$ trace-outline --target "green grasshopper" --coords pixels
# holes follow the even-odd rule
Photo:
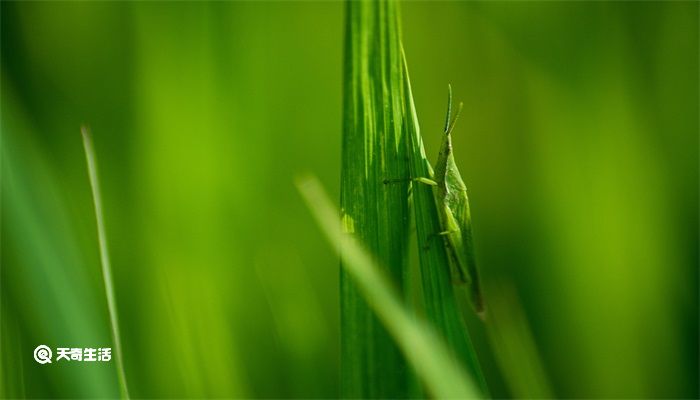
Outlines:
[[[439,216],[441,231],[436,233],[432,236],[442,237],[448,254],[453,283],[458,287],[468,284],[472,306],[477,314],[483,319],[485,315],[485,308],[479,276],[475,258],[470,210],[466,186],[462,179],[454,160],[451,135],[463,106],[462,102],[453,120],[452,117],[452,88],[448,85],[448,107],[444,130],[444,136],[436,165],[432,177],[419,177],[412,180],[433,186],[433,192]],[[385,180],[386,183],[397,180]]]

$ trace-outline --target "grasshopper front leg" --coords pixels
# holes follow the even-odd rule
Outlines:
[[[415,178],[404,178],[388,179],[384,179],[383,182],[384,184],[388,184],[406,182],[417,182],[425,184],[431,186],[437,186],[437,182],[436,182],[432,179],[425,177],[419,177]]]
[[[443,239],[447,236],[453,233],[458,232],[458,229],[454,229],[452,230],[448,230],[432,233],[427,236],[426,245],[422,247],[425,251],[429,250],[430,246],[430,242],[435,238],[443,238]]]

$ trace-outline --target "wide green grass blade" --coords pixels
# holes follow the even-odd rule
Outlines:
[[[479,385],[483,393],[489,393],[478,359],[465,325],[460,314],[461,310],[456,301],[449,270],[448,257],[445,247],[433,239],[431,245],[428,245],[431,236],[441,231],[438,214],[431,186],[418,183],[413,185],[412,196],[415,215],[421,274],[426,314],[445,339],[458,358],[467,365],[472,375]],[[425,155],[416,112],[413,101],[408,70],[404,56],[403,67],[405,74],[405,101],[406,101],[408,145],[410,149],[410,177],[432,177],[432,169]],[[436,129],[436,135],[441,133]]]
[[[344,86],[344,124],[342,144],[341,207],[347,230],[375,256],[393,284],[402,289],[407,263],[407,251],[409,232],[409,213],[406,183],[384,185],[383,179],[408,177],[407,154],[403,124],[403,91],[397,7],[396,1],[348,1],[347,6],[347,20]],[[341,394],[345,397],[405,397],[409,395],[410,381],[404,360],[395,344],[373,314],[344,269],[341,269]]]
[[[81,131],[92,193],[95,212],[101,263],[110,320],[111,330],[117,367],[118,378],[122,397],[128,399],[129,395],[126,377],[124,371],[119,324],[118,320],[116,300],[113,281],[105,227],[102,209],[102,203],[97,170],[97,163],[92,141],[91,135],[87,127],[83,126]]]
[[[344,269],[357,285],[358,290],[387,329],[430,393],[436,398],[480,398],[476,385],[438,336],[434,334],[428,325],[417,318],[404,306],[392,283],[387,279],[383,270],[351,235],[341,231],[338,215],[316,178],[308,178],[299,181],[298,187],[314,217],[332,245],[341,254]]]

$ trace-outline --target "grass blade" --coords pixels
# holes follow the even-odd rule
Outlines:
[[[81,239],[71,223],[74,216],[65,202],[70,185],[62,186],[66,178],[66,171],[58,168],[48,158],[37,140],[40,135],[32,126],[27,110],[22,108],[12,88],[2,84],[2,117],[0,121],[0,155],[2,167],[0,182],[0,194],[2,199],[0,269],[0,331],[0,364],[0,398],[113,398],[119,395],[118,385],[110,366],[103,368],[39,368],[32,358],[26,358],[39,343],[54,346],[96,343],[104,338],[104,327],[101,317],[105,310],[94,301],[94,293],[99,293],[85,271],[87,261],[80,249]]]
[[[307,178],[299,181],[297,185],[312,214],[331,244],[341,256],[344,268],[357,285],[360,292],[398,344],[403,353],[432,395],[437,398],[475,398],[480,397],[477,389],[472,380],[453,357],[438,336],[433,333],[429,326],[413,316],[402,303],[392,284],[369,255],[351,235],[341,232],[338,215],[316,178]]]
[[[444,246],[436,245],[426,246],[432,235],[441,231],[438,215],[431,186],[415,184],[412,191],[413,205],[415,212],[416,227],[426,314],[435,327],[443,336],[459,359],[467,365],[472,375],[478,383],[483,393],[489,393],[479,362],[460,312],[461,308],[457,304],[453,287],[450,277],[448,255]],[[432,177],[432,169],[425,155],[409,79],[408,70],[404,56],[403,63],[405,91],[407,132],[410,157],[410,177]]]
[[[514,398],[554,398],[553,393],[535,342],[526,314],[518,297],[515,286],[511,283],[502,283],[491,287],[490,293],[497,293],[490,302],[490,320],[488,326],[488,337],[500,368]]]
[[[99,245],[100,257],[110,319],[112,337],[115,349],[114,350],[117,366],[118,377],[121,394],[123,398],[129,398],[127,383],[123,365],[120,334],[111,268],[107,242],[105,226],[103,218],[102,205],[96,159],[90,132],[86,126],[82,126],[81,131],[87,164],[95,211]]]
[[[406,182],[388,186],[382,182],[387,178],[404,178],[408,176],[406,157],[405,133],[403,127],[403,98],[397,1],[348,1],[347,6],[347,21],[344,90],[344,124],[342,144],[341,205],[344,220],[350,231],[378,260],[393,283],[402,289],[408,259],[409,213]],[[382,397],[407,397],[411,386],[404,360],[395,344],[370,310],[351,279],[347,277],[345,269],[341,269],[341,396],[353,398]]]

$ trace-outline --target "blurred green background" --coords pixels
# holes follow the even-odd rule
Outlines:
[[[293,177],[306,171],[318,175],[332,194],[339,191],[344,4],[340,2],[25,2],[1,2],[2,266],[1,270],[0,395],[7,397],[118,397],[115,364],[35,364],[33,347],[109,347],[111,342],[88,178],[79,130],[81,122],[91,125],[98,157],[127,375],[132,397],[335,397],[339,386],[338,260],[309,216],[293,186]],[[504,282],[516,287],[556,397],[698,397],[698,2],[409,2],[402,4],[402,30],[421,127],[431,160],[438,150],[448,82],[466,107],[454,136],[458,164],[470,190],[478,256],[487,286]],[[495,397],[510,395],[482,331],[474,338]]]

